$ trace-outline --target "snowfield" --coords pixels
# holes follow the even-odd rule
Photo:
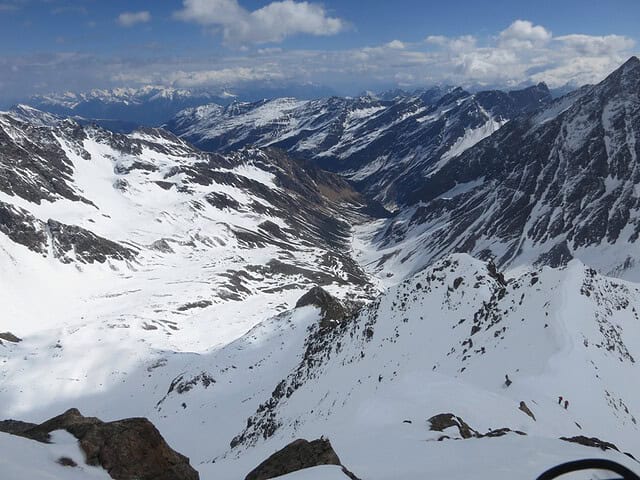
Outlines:
[[[526,478],[562,461],[594,456],[609,457],[635,468],[632,459],[613,451],[604,452],[558,439],[583,435],[615,443],[620,450],[635,454],[640,447],[636,419],[639,391],[630,379],[638,375],[635,360],[640,354],[639,290],[635,285],[605,278],[575,261],[565,270],[546,268],[505,281],[484,263],[461,254],[444,260],[392,288],[354,318],[324,331],[319,328],[322,312],[313,306],[296,309],[261,322],[236,340],[211,341],[219,346],[198,353],[158,347],[155,332],[109,327],[97,318],[83,325],[49,330],[26,336],[21,344],[3,344],[2,416],[39,422],[72,405],[107,420],[133,416],[148,416],[174,448],[188,456],[203,478],[240,478],[275,451],[296,438],[330,438],[343,463],[362,479],[414,478],[423,471],[454,478]],[[527,434],[509,433],[502,437],[461,439],[455,428],[442,433],[429,431],[428,417],[451,412],[482,434],[504,427]],[[325,470],[338,476],[338,470],[327,467],[290,476],[303,479]],[[282,382],[293,392],[278,399],[274,389]],[[535,421],[518,408],[523,400],[535,416]],[[559,394],[570,400],[568,411],[557,404]],[[239,311],[226,317],[226,322],[243,314]],[[505,387],[505,373],[514,383]],[[191,335],[201,336],[195,323]],[[231,440],[244,435],[231,449]],[[444,433],[453,439],[437,441]]]

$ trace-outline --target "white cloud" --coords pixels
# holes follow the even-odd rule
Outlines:
[[[496,36],[482,40],[471,36],[454,37],[430,36],[425,39],[426,44],[434,48],[433,55],[435,70],[430,73],[430,78],[438,78],[449,83],[491,85],[506,87],[533,81],[544,81],[554,88],[569,83],[577,85],[599,81],[631,55],[635,46],[635,41],[628,37],[617,35],[597,36],[581,34],[574,34],[554,37],[551,31],[541,25],[536,25],[526,20],[516,20]]]
[[[149,11],[140,11],[138,12],[124,12],[120,14],[117,18],[117,23],[121,26],[126,27],[130,27],[142,23],[148,23],[151,19],[151,15]]]
[[[500,40],[503,45],[520,48],[529,48],[546,43],[552,38],[552,33],[542,26],[533,24],[532,22],[524,20],[516,20],[506,29],[500,33]]]
[[[395,39],[387,43],[385,46],[392,49],[397,49],[401,50],[405,48],[406,47],[405,43],[399,40]]]
[[[299,2],[291,0],[274,1],[259,9],[252,11],[248,11],[239,4],[237,0],[183,0],[183,9],[175,13],[175,17],[179,19],[218,29],[222,34],[225,44],[238,45],[252,43],[261,43],[280,42],[287,37],[298,34],[323,35],[335,35],[346,28],[346,23],[340,18],[328,16],[323,6],[305,1]]]

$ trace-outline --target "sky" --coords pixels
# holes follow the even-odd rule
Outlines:
[[[311,85],[325,86],[344,94],[398,87],[408,89],[438,84],[509,88],[545,81],[551,88],[597,82],[639,50],[640,1],[636,0],[509,0],[390,0],[261,1],[249,0],[0,0],[0,101],[26,98],[32,94],[151,85],[217,90],[263,86]]]

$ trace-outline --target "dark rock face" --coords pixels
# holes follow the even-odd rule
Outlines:
[[[12,241],[25,246],[31,250],[44,255],[47,251],[47,236],[43,224],[25,210],[13,206],[0,201],[0,232],[9,237]]]
[[[63,414],[38,425],[15,421],[0,422],[0,430],[42,442],[49,442],[49,434],[56,430],[66,430],[77,438],[89,465],[102,466],[115,480],[199,480],[199,474],[189,465],[189,459],[171,449],[151,422],[144,418],[134,418],[108,422],[104,422],[94,417],[85,417],[76,409],[71,409]]]
[[[97,235],[81,227],[73,225],[68,225],[52,220],[45,223],[36,218],[27,211],[0,201],[0,233],[4,234],[16,243],[20,244],[39,254],[46,255],[48,251],[49,238],[51,238],[52,250],[54,256],[64,263],[75,261],[83,263],[104,263],[109,258],[117,260],[133,260],[136,252],[131,249]]]
[[[322,465],[333,465],[342,466],[341,461],[331,445],[330,440],[324,439],[309,441],[302,439],[296,440],[272,455],[247,475],[244,480],[267,480],[304,469]],[[355,476],[343,467],[343,471],[345,475],[353,480],[357,480]]]
[[[297,301],[296,308],[311,305],[315,306],[321,309],[321,312],[325,321],[338,321],[344,319],[346,315],[346,311],[342,304],[334,297],[321,287],[317,286],[314,287]]]
[[[109,258],[120,260],[132,260],[135,256],[135,251],[117,243],[98,236],[84,228],[73,225],[67,225],[50,219],[47,223],[47,227],[52,239],[54,255],[64,263],[69,263],[74,260],[78,260],[83,263],[92,263],[94,262],[103,263]]]
[[[10,195],[16,195],[34,203],[39,203],[43,200],[53,200],[57,198],[66,198],[73,201],[79,201],[84,200],[74,190],[72,184],[72,163],[67,157],[54,136],[51,128],[24,123],[8,115],[0,114],[0,190]]]
[[[104,467],[114,479],[167,480],[181,479],[195,480],[199,478],[198,474],[189,464],[188,458],[176,452],[169,447],[155,427],[145,418],[133,418],[125,420],[91,425],[87,428],[81,428],[76,430],[79,434],[80,445],[87,455],[87,463]]]
[[[57,463],[63,466],[70,467],[77,467],[77,463],[70,458],[68,457],[60,457],[57,461]]]

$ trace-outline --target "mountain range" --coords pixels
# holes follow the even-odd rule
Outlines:
[[[553,99],[544,83],[517,91],[470,92],[450,87],[347,98],[298,99],[289,97],[253,102],[210,103],[182,109],[161,128],[142,127],[123,134],[77,117],[77,98],[69,98],[68,111],[48,112],[23,104],[0,114],[0,295],[5,333],[0,333],[0,441],[0,466],[13,478],[126,478],[127,460],[95,439],[146,416],[161,435],[161,457],[175,459],[168,479],[407,479],[428,475],[437,478],[533,478],[547,468],[567,460],[601,455],[637,470],[640,393],[634,383],[640,351],[640,276],[636,258],[639,202],[640,62],[635,56],[601,82]]]
[[[551,94],[544,83],[524,90],[510,92],[488,91],[472,94],[460,88],[435,88],[411,93],[399,92],[380,98],[373,96],[350,98],[335,97],[309,101],[286,98],[250,103],[234,103],[225,107],[214,104],[184,110],[164,126],[168,129],[205,150],[226,151],[247,145],[272,146],[284,149],[296,157],[312,160],[321,167],[344,175],[361,191],[391,207],[405,203],[420,186],[421,177],[439,168],[441,162],[456,155],[494,132],[511,119],[551,102]]]

